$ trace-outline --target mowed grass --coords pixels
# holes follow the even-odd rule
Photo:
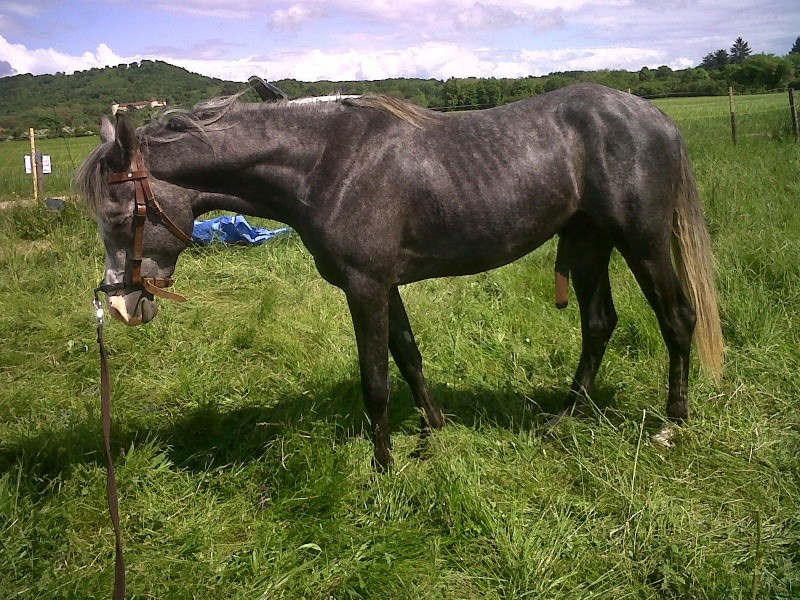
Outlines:
[[[117,460],[130,598],[329,598],[796,598],[800,596],[800,314],[800,166],[797,145],[769,135],[745,137],[736,149],[723,134],[692,126],[690,100],[662,104],[685,128],[715,247],[728,358],[724,381],[717,387],[694,366],[691,381],[692,421],[681,430],[676,448],[664,453],[648,444],[665,408],[667,360],[655,319],[622,260],[613,258],[612,284],[620,322],[609,347],[592,405],[548,433],[541,426],[544,414],[558,406],[571,380],[581,346],[576,305],[559,312],[552,307],[553,244],[503,269],[472,277],[422,282],[402,289],[434,393],[452,422],[420,447],[414,401],[395,369],[391,412],[396,468],[386,476],[374,474],[359,388],[355,345],[343,295],[321,279],[296,236],[257,248],[190,249],[179,261],[177,289],[191,297],[186,304],[163,303],[154,323],[132,330],[114,322],[107,327],[114,393],[114,450]],[[99,373],[91,292],[102,272],[103,254],[94,223],[72,204],[61,214],[26,206],[0,212],[0,578],[0,598],[108,598],[113,577],[113,538],[105,502],[105,476],[99,418]]]

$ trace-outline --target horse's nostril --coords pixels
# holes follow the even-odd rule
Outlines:
[[[154,319],[158,311],[158,306],[156,302],[147,298],[143,298],[140,304],[141,310],[142,323],[147,323]]]

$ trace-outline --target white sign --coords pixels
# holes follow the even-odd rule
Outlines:
[[[41,174],[52,174],[52,163],[50,155],[41,155]],[[24,159],[25,169],[26,174],[32,174],[32,166],[31,159],[30,155],[24,155]]]

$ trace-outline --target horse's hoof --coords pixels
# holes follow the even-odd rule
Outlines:
[[[387,473],[391,471],[393,464],[393,459],[390,452],[380,453],[376,452],[373,458],[372,465],[375,472],[382,474]]]
[[[651,443],[658,447],[666,449],[674,448],[675,444],[673,440],[676,432],[673,426],[668,424],[664,424],[658,433],[651,436]]]
[[[424,440],[419,440],[417,445],[411,453],[410,456],[412,459],[417,460],[424,461],[428,459],[432,456],[430,445]]]
[[[561,422],[563,415],[559,414],[556,414],[547,419],[544,425],[545,429],[549,430],[554,428]]]
[[[557,413],[549,418],[545,423],[544,427],[548,430],[555,428],[563,419],[566,415],[571,414],[574,408],[574,405],[571,405],[562,409]]]

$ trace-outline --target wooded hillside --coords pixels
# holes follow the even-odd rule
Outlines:
[[[0,79],[0,126],[9,134],[22,134],[30,127],[50,130],[52,136],[60,134],[65,127],[79,134],[85,130],[97,130],[100,114],[110,114],[110,106],[114,101],[122,103],[155,99],[167,101],[168,105],[190,106],[195,102],[206,97],[232,93],[240,89],[242,84],[230,83],[196,74],[163,62],[145,61],[101,69],[97,68],[68,75],[63,74],[34,76],[26,74]]]
[[[791,52],[785,57],[762,54],[747,56],[736,62],[725,62],[720,58],[724,51],[708,55],[700,67],[674,71],[665,65],[654,70],[644,67],[637,72],[614,70],[560,72],[545,76],[514,79],[479,78],[451,78],[445,81],[433,79],[391,79],[379,81],[321,82],[310,83],[293,80],[281,80],[274,82],[292,98],[337,93],[352,94],[385,93],[433,108],[488,107],[506,103],[583,81],[591,81],[619,89],[630,89],[633,94],[651,97],[661,95],[723,95],[732,85],[738,93],[757,93],[800,83],[800,52]],[[111,104],[155,100],[166,101],[169,107],[190,107],[200,99],[235,93],[247,87],[246,83],[225,81],[203,76],[161,61],[143,62],[66,74],[32,76],[28,74],[0,78],[0,140],[24,137],[31,126],[38,131],[40,137],[96,133],[100,115],[111,113]],[[154,110],[146,109],[133,112],[136,120],[142,122],[152,116]]]

